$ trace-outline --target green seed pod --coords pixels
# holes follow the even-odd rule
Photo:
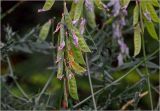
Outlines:
[[[134,27],[137,23],[138,25],[139,15],[139,8],[137,4],[134,9],[133,16],[133,25]]]
[[[84,0],[79,0],[77,4],[76,4],[74,16],[74,20],[79,20],[80,17],[83,11],[83,6]]]
[[[50,10],[53,5],[55,1],[56,0],[46,0],[46,1],[43,7],[43,10],[48,11],[46,10]]]
[[[94,5],[93,0],[86,0],[85,3],[85,14],[88,25],[92,28],[95,28],[96,27],[95,14],[94,9]]]
[[[79,98],[78,96],[77,87],[76,80],[72,72],[68,69],[67,68],[67,73],[68,87],[69,93],[72,98],[76,100],[80,99]]]
[[[153,23],[148,21],[145,21],[146,26],[147,30],[153,39],[158,40],[158,37]]]
[[[140,29],[141,31],[139,24],[137,24],[134,28],[134,56],[136,56],[140,53],[141,49],[141,34],[139,33],[141,33]]]
[[[64,39],[65,37],[64,29],[64,25],[61,24],[60,32],[59,41],[58,40],[59,43],[58,44],[57,57],[58,69],[57,74],[57,78],[62,79],[63,75],[63,69],[64,55],[64,49],[63,49],[65,45]],[[63,24],[64,22],[64,16],[61,21]]]
[[[41,29],[39,35],[40,40],[43,41],[47,38],[51,24],[51,21],[50,20],[44,24]]]

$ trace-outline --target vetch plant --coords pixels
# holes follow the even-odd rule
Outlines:
[[[14,33],[10,27],[5,28],[5,41],[0,43],[2,55],[1,60],[7,63],[8,67],[7,72],[14,81],[15,85],[23,96],[22,98],[14,95],[8,86],[4,84],[3,90],[12,94],[12,99],[8,100],[4,98],[2,103],[3,109],[20,109],[19,104],[24,102],[24,104],[30,105],[30,110],[67,109],[72,109],[93,110],[119,109],[123,110],[130,109],[138,110],[145,109],[158,109],[159,104],[156,99],[158,94],[159,94],[157,86],[157,73],[160,68],[156,63],[158,57],[157,54],[159,51],[156,46],[159,41],[159,35],[157,32],[157,26],[160,22],[160,19],[156,10],[160,7],[159,0],[133,0],[135,1],[127,0],[74,0],[70,1],[66,0],[61,1],[51,0],[46,0],[41,8],[36,10],[38,14],[51,12],[56,5],[56,3],[63,3],[57,7],[62,9],[60,16],[48,19],[46,21],[42,26],[34,28],[21,38],[15,31]],[[14,52],[22,51],[26,54],[33,54],[34,51],[39,54],[43,54],[47,57],[45,61],[40,57],[41,61],[45,62],[51,66],[47,68],[47,73],[54,73],[49,76],[46,83],[40,91],[38,85],[38,78],[39,73],[33,78],[28,79],[26,83],[30,83],[30,79],[37,85],[33,89],[31,86],[31,90],[38,87],[38,95],[37,93],[33,96],[27,94],[23,88],[27,86],[26,84],[22,87],[15,75],[20,72],[12,68],[13,64],[10,55]],[[20,101],[16,107],[5,101],[13,101],[16,100],[20,100]],[[35,69],[32,65],[28,68],[24,68],[29,71]],[[46,76],[42,72],[42,82]],[[37,62],[36,66],[40,67],[42,65]],[[2,77],[2,80],[5,84],[6,80]],[[155,43],[153,46],[149,42]],[[86,75],[88,76],[87,81],[86,80]],[[38,59],[37,54],[35,59]],[[131,6],[134,10],[130,9]],[[3,93],[4,95],[8,93]],[[148,106],[143,106],[147,104]]]
[[[120,48],[120,51],[117,57],[118,62],[119,66],[124,64],[123,58],[124,60],[129,54],[129,50],[127,46],[124,41],[122,34],[123,27],[126,25],[125,21],[125,17],[127,14],[127,8],[131,0],[112,0],[106,5],[100,0],[73,0],[70,11],[69,12],[66,6],[66,2],[64,0],[64,9],[61,20],[57,25],[56,30],[53,32],[54,34],[59,31],[57,47],[57,58],[56,62],[57,66],[57,78],[64,81],[64,101],[67,109],[68,105],[68,96],[70,95],[73,99],[77,100],[79,99],[77,89],[75,74],[81,74],[86,72],[86,64],[83,55],[88,52],[91,53],[91,51],[88,46],[82,34],[85,32],[85,25],[88,24],[91,29],[96,28],[95,13],[95,6],[101,10],[105,11],[109,11],[111,6],[113,7],[111,16],[115,17],[117,19],[115,23],[112,24],[113,30],[114,30],[113,35],[114,39],[116,39],[118,44]],[[160,20],[155,12],[154,7],[159,7],[159,4],[157,0],[149,1],[139,0],[135,0],[136,4],[133,14],[134,39],[134,57],[140,53],[141,49],[141,39],[144,38],[144,28],[145,26],[152,38],[158,40],[158,37],[156,32],[152,21],[159,23]],[[39,37],[43,40],[45,40],[49,31],[49,26],[50,28],[51,22],[49,21],[43,25]],[[50,9],[54,3],[54,1],[47,0],[44,5],[44,7],[39,11],[45,11]],[[153,106],[152,104],[151,102],[151,106]],[[150,90],[150,85],[149,88]]]

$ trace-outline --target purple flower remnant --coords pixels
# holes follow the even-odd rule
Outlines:
[[[65,44],[65,42],[63,41],[58,48],[58,50],[62,50],[64,48]]]
[[[121,6],[120,7],[120,2],[119,1],[121,0],[110,0],[110,2],[106,5],[109,7],[113,6],[113,11],[112,9],[113,16],[117,16],[119,14]]]
[[[73,19],[72,24],[75,25],[78,23],[78,19],[74,20]]]
[[[57,63],[63,58],[57,58],[56,62],[54,63]]]
[[[109,7],[113,7],[112,13],[114,17],[115,15],[116,17],[116,19],[114,23],[112,24],[113,34],[114,39],[116,39],[119,47],[119,51],[120,50],[118,55],[117,58],[118,62],[118,66],[119,66],[123,65],[124,61],[124,59],[128,56],[129,52],[129,50],[127,46],[124,42],[122,34],[122,30],[125,25],[126,25],[125,16],[127,16],[127,11],[124,7],[123,9],[121,8],[119,0],[110,0],[110,2],[106,5]]]
[[[74,75],[75,74],[71,73],[68,75],[69,79],[71,79]]]
[[[144,14],[144,16],[145,16],[147,20],[151,22],[151,19],[150,14],[147,10]]]
[[[85,27],[86,21],[86,20],[82,18],[81,20],[80,27],[80,34],[83,35]]]
[[[104,9],[107,9],[105,10],[109,11],[109,9],[107,5],[106,4],[102,4]]]
[[[116,38],[120,38],[121,37],[121,33],[119,24],[118,23],[114,23],[112,26],[114,32],[113,33],[113,37]]]
[[[41,12],[47,11],[43,9],[38,9],[38,13]]]
[[[60,80],[62,80],[62,79],[64,75],[59,75],[57,78]]]
[[[66,30],[65,35],[66,33],[66,37],[68,37],[68,32]]]
[[[52,33],[54,33],[58,32],[61,27],[61,24],[59,22],[56,27],[56,30]]]
[[[78,46],[78,38],[75,33],[76,32],[72,32],[73,40],[74,43],[77,48]]]
[[[128,14],[128,13],[126,9],[122,9],[122,13],[121,14],[125,16],[129,15]]]
[[[120,20],[121,21],[119,21],[121,26],[125,26],[126,24],[125,17],[123,15]]]
[[[91,0],[85,0],[85,6],[86,6],[88,10],[92,12],[94,9],[94,7],[92,3],[91,4]]]
[[[123,63],[123,56],[120,52],[119,55],[117,57],[118,62],[118,66],[119,66],[123,65],[124,61]]]
[[[123,40],[118,40],[118,45],[119,43],[120,49],[122,54],[127,55],[129,54],[129,50],[127,46],[124,42]]]

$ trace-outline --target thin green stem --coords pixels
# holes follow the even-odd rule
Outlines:
[[[35,106],[37,106],[37,104],[38,104],[40,99],[42,95],[43,93],[44,95],[44,93],[51,82],[54,76],[53,72],[48,79],[48,80],[44,86],[40,93],[36,99],[35,104]],[[54,38],[53,40],[54,35],[52,33],[52,44],[54,41],[53,42]],[[52,23],[53,25],[54,26],[54,19],[52,19]],[[54,50],[53,52],[53,60],[54,58]],[[53,27],[52,28],[52,32],[54,29],[54,27]],[[36,107],[34,107],[34,111],[35,109]],[[54,66],[54,63],[53,64]]]
[[[54,32],[54,29],[55,17],[53,17],[51,21],[52,26],[51,29],[53,31],[51,32]],[[50,35],[53,37],[51,38],[53,47],[55,47],[54,44],[54,33],[51,34],[53,35]],[[53,57],[53,61],[55,61],[55,50],[52,51]],[[55,65],[55,62],[52,64]]]
[[[54,74],[51,74],[48,80],[41,91],[39,95],[36,99],[36,103],[38,103],[42,95],[43,93],[44,95],[44,93],[51,82],[54,76]]]
[[[144,38],[142,36],[142,40],[143,44],[142,42],[143,46],[143,52],[145,63],[144,61],[145,67],[145,71],[147,75],[147,81],[149,93],[150,101],[152,111],[153,109],[153,104],[152,95],[151,88],[150,83],[151,85],[150,80],[149,76],[150,76],[147,66],[146,59],[145,45],[144,42]]]
[[[146,58],[146,54],[145,47],[144,34],[144,26],[143,22],[142,13],[141,6],[140,8],[140,24],[141,22],[140,26],[141,24],[142,34],[141,32],[142,44],[143,54],[145,67],[145,71],[147,75],[147,80],[149,95],[151,108],[153,111],[153,104],[152,95],[151,88],[150,83],[151,85],[150,80],[149,75],[150,77],[149,71],[147,67],[147,65],[146,61],[147,63]]]
[[[89,66],[87,54],[85,56],[86,60],[87,70],[88,77],[91,90],[92,97],[94,108],[96,111],[97,111],[96,101],[95,100],[94,93],[93,89],[92,82],[90,74]]]
[[[134,70],[142,64],[144,63],[144,60],[141,61],[131,69],[125,74],[118,79],[112,82],[111,84],[107,85],[103,88],[102,88],[94,93],[93,95],[97,95],[98,94],[109,87],[115,84],[120,81]],[[92,95],[89,96],[77,104],[72,107],[75,108],[82,104],[91,98],[92,98]],[[155,55],[159,50],[160,49],[158,49],[154,51],[151,55],[146,58],[147,61],[150,57],[151,57]]]
[[[19,84],[15,78],[13,71],[13,70],[9,57],[8,56],[6,57],[8,64],[9,68],[11,77],[12,77],[16,85],[20,91],[23,95],[25,97],[29,99],[28,95],[27,95]]]
[[[1,16],[1,20],[6,16],[15,10],[18,6],[24,2],[25,1],[21,1],[19,2],[13,6],[13,7],[8,10],[3,14]]]

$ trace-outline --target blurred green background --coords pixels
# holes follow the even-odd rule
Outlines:
[[[13,71],[17,81],[20,86],[28,96],[28,98],[24,97],[20,88],[18,88],[16,83],[9,75],[9,70],[7,62],[5,58],[1,61],[1,105],[2,109],[33,109],[35,106],[35,99],[42,90],[47,81],[54,75],[51,83],[44,94],[43,93],[38,106],[37,105],[38,109],[45,109],[44,106],[48,109],[62,109],[61,101],[63,97],[63,91],[62,82],[56,78],[56,70],[54,62],[55,51],[49,49],[48,54],[39,52],[35,52],[29,53],[21,51],[9,52],[9,57],[12,65]],[[12,29],[13,31],[17,33],[22,37],[27,33],[35,26],[44,24],[49,19],[55,17],[55,21],[54,28],[60,20],[61,15],[63,10],[63,2],[57,1],[54,5],[51,10],[45,12],[37,13],[37,10],[43,7],[44,1],[1,1],[1,15],[14,6],[18,3],[20,3],[20,5],[14,9],[14,11],[6,15],[1,21],[1,38],[2,42],[6,43],[6,33],[4,29],[8,24]],[[97,103],[99,109],[119,109],[129,100],[136,97],[136,93],[144,92],[147,91],[147,87],[145,77],[144,67],[140,65],[139,70],[144,77],[140,77],[136,70],[132,72],[120,82],[108,88],[104,91],[96,96]],[[111,70],[110,75],[112,79],[104,81],[103,68],[100,68],[96,71],[92,73],[92,80],[94,88],[94,91],[96,91],[111,83],[113,81],[121,77],[130,69],[135,65],[130,58],[127,62],[131,64],[125,64],[124,67],[117,67],[117,62],[110,56],[111,61],[107,63],[103,63],[103,67],[109,66],[108,70]],[[154,107],[156,107],[158,102],[159,92],[157,94],[159,83],[159,62],[158,53],[149,62],[153,62],[148,65],[151,76],[152,95],[153,97]],[[69,103],[70,107],[74,106],[74,105],[87,97],[91,95],[90,88],[87,75],[85,73],[84,76],[76,76],[80,101],[75,101],[70,98]],[[145,33],[146,47],[147,55],[150,54],[158,48],[158,42],[149,37],[148,33]],[[141,99],[137,99],[137,103],[139,100],[138,108],[143,109],[150,109],[149,100],[148,94]],[[132,31],[124,35],[126,43],[129,47],[130,51],[130,55],[133,55],[133,33]],[[81,105],[77,108],[86,109],[92,109],[93,105],[91,98],[90,100]],[[133,10],[134,2],[129,7],[129,14],[127,17],[128,20]],[[93,59],[93,54],[88,54],[89,62]],[[100,15],[97,14],[97,24],[101,23],[100,19]],[[140,60],[144,57],[140,54],[136,60]],[[137,106],[134,104],[129,108],[133,109]],[[48,37],[46,41],[51,42],[51,37]],[[91,72],[93,67],[91,62],[90,62]],[[70,8],[70,2],[68,2],[68,8]],[[106,59],[107,57],[106,55],[101,59]],[[112,47],[105,45],[111,49],[112,51]],[[96,61],[95,63],[99,64],[101,63]],[[127,21],[131,24],[131,21]],[[156,27],[158,31],[158,26],[156,26]],[[102,57],[103,55],[99,56]]]

